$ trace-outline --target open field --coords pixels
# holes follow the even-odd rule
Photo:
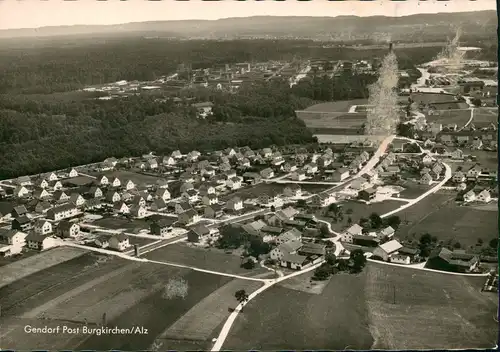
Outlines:
[[[485,127],[486,127],[492,123],[497,124],[498,120],[498,109],[499,108],[495,109],[476,108],[475,110],[474,108],[474,117],[472,122],[475,126],[480,128]]]
[[[421,234],[429,232],[432,235],[437,237],[439,241],[445,241],[460,242],[463,248],[468,248],[475,245],[480,237],[485,243],[498,235],[498,219],[491,212],[458,205],[454,202],[455,194],[442,194],[438,193],[429,196],[415,205],[404,210],[396,215],[401,216],[402,224],[395,235],[399,238],[409,240],[417,241]]]
[[[478,150],[462,149],[465,154],[468,154],[476,156],[476,163],[478,163],[482,166],[493,170],[497,170],[498,166],[498,156],[497,152]]]
[[[321,295],[314,295],[283,288],[280,284],[269,289],[250,302],[238,317],[224,345],[224,349],[300,350],[321,349],[414,349],[485,348],[495,346],[497,327],[494,319],[498,303],[495,293],[480,293],[484,278],[455,276],[396,267],[370,262],[360,275],[339,274],[333,277]]]
[[[454,101],[454,95],[450,94],[432,93],[417,93],[415,92],[411,94],[411,96],[412,100],[418,104],[422,102],[425,104],[432,103],[447,102]]]
[[[241,257],[231,254],[227,254],[216,249],[205,249],[193,247],[183,243],[177,243],[153,251],[143,255],[143,257],[152,260],[168,262],[179,264],[226,273],[247,276],[254,276],[261,273],[267,273],[267,270],[259,267],[249,270],[240,267],[241,263]]]
[[[466,277],[414,270],[375,263],[369,263],[366,268],[365,295],[367,302],[372,334],[375,340],[372,349],[450,349],[493,348],[497,340],[498,328],[497,323],[492,319],[497,316],[498,298],[496,294],[479,292],[486,279],[482,277]]]
[[[456,124],[458,128],[463,128],[469,120],[471,116],[471,112],[468,108],[463,110],[445,110],[439,111],[439,115],[426,115],[427,122],[432,123],[439,123],[444,125],[447,124]]]
[[[360,128],[362,124],[366,122],[366,113],[356,113],[334,112],[330,112],[326,113],[322,112],[312,112],[307,111],[303,112],[298,112],[297,114],[299,118],[303,120],[308,128],[320,128],[351,129]]]
[[[267,290],[248,303],[243,313],[239,315],[223,347],[224,349],[253,350],[292,350],[333,349],[342,350],[348,346],[353,349],[369,349],[373,342],[368,327],[368,320],[363,293],[363,279],[357,276],[343,274],[332,277],[322,294],[311,294],[286,288],[281,283]]]
[[[368,140],[372,141],[376,144],[380,143],[385,137],[383,136],[356,135],[345,135],[337,133],[333,134],[325,133],[327,134],[322,134],[318,132],[313,136],[317,137],[319,143],[332,143],[341,144],[357,142],[362,142]]]
[[[401,193],[400,191],[400,196],[401,198],[412,199],[416,198],[423,194],[434,186],[435,185],[423,185],[408,181],[404,181],[400,183],[397,185],[405,188]]]
[[[92,225],[98,226],[109,229],[116,230],[124,230],[125,232],[136,233],[140,232],[142,230],[151,228],[149,222],[144,219],[135,219],[131,220],[123,218],[117,217],[104,217],[93,222]]]
[[[40,254],[40,252],[35,250],[31,250],[25,249],[19,254],[14,256],[0,257],[0,267],[2,267],[13,263],[18,261],[23,260],[36,255]],[[0,271],[1,273],[1,268]]]
[[[404,204],[403,202],[390,200],[384,200],[386,201],[373,203],[369,205],[360,202],[354,201],[347,201],[338,204],[342,206],[344,214],[344,219],[342,222],[332,223],[332,229],[335,231],[341,231],[348,226],[347,224],[347,220],[350,216],[353,224],[358,223],[361,218],[368,218],[370,214],[374,212],[381,215],[397,208]],[[352,209],[352,214],[347,214],[347,209]]]
[[[226,201],[236,196],[240,197],[243,200],[250,199],[254,199],[266,193],[271,192],[275,192],[281,195],[288,184],[284,183],[265,183],[263,182],[256,185],[243,188],[219,197],[220,200]],[[322,191],[331,187],[332,186],[327,185],[305,184],[301,184],[300,186],[302,190],[312,193],[318,193]]]
[[[368,99],[355,99],[353,100],[339,101],[331,102],[316,104],[305,109],[307,111],[332,112],[348,112],[351,106],[356,105],[364,105],[368,104]]]
[[[219,331],[218,327],[226,320],[232,310],[238,303],[234,296],[236,291],[243,289],[249,294],[259,288],[262,284],[257,282],[235,279],[214,291],[195,305],[185,314],[158,337],[156,341],[160,341],[165,348],[177,350],[181,350],[186,342],[190,343],[195,342],[206,345],[204,347],[206,350],[213,337],[217,337]]]
[[[87,176],[79,175],[79,176],[67,179],[64,180],[64,183],[70,183],[75,185],[76,186],[84,186],[95,181],[96,180],[92,178]]]
[[[53,249],[24,258],[20,258],[20,259],[7,265],[0,267],[0,288],[22,278],[40,271],[81,256],[86,253],[86,251],[78,248],[64,247],[53,248]]]
[[[29,348],[33,346],[50,346],[56,349],[118,349],[141,350],[150,346],[156,337],[205,297],[233,279],[156,264],[134,262],[113,258],[112,259],[66,281],[59,285],[43,291],[27,305],[23,303],[22,310],[8,310],[0,335],[2,339],[2,347]],[[141,326],[149,330],[147,334],[103,335],[99,336],[84,334],[82,330],[85,322],[92,328],[102,321],[103,313],[106,313],[107,327],[131,328]],[[34,327],[65,325],[72,328],[80,327],[80,334],[26,334],[23,330],[26,323]],[[167,296],[165,287],[169,280],[183,278],[187,285],[187,294],[184,298]],[[13,300],[25,294],[36,292],[36,288],[32,286],[27,288],[22,287],[13,294]],[[47,279],[39,278],[40,282],[47,284]],[[217,305],[216,297],[211,300]],[[59,268],[60,272],[67,269]],[[51,281],[55,276],[49,276]],[[40,314],[44,316],[42,320]]]

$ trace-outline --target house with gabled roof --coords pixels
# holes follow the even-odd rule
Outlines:
[[[106,196],[105,198],[108,203],[115,203],[120,201],[121,200],[121,196],[120,195],[117,191],[113,190],[109,190],[106,194]]]
[[[302,237],[302,232],[296,228],[291,228],[278,236],[275,240],[276,244],[278,245],[291,241],[301,241]]]
[[[35,212],[40,214],[44,214],[45,213],[52,207],[51,204],[46,201],[38,201],[35,207]]]
[[[183,157],[182,153],[178,150],[176,150],[171,153],[171,157],[175,159],[181,159]]]
[[[475,179],[476,178],[481,174],[482,170],[481,166],[477,164],[476,164],[467,171],[467,178]]]
[[[194,203],[199,201],[199,198],[198,191],[193,188],[191,189],[189,189],[182,193],[181,197],[185,200],[191,203]]]
[[[70,203],[66,203],[61,205],[57,207],[52,208],[47,211],[47,218],[51,219],[52,220],[57,221],[75,216],[79,214],[79,212],[78,208],[74,205]]]
[[[171,195],[168,189],[162,188],[164,189],[161,188],[157,189],[155,193],[155,197],[158,198],[163,199],[161,200],[166,201],[170,199],[171,199]]]
[[[461,171],[457,171],[453,176],[452,180],[456,183],[461,183],[465,181],[466,181],[466,177],[464,173]]]
[[[41,189],[36,189],[33,193],[33,197],[37,199],[45,199],[50,198],[50,194],[48,193],[46,189],[40,188]]]
[[[299,170],[292,172],[289,177],[292,180],[297,181],[301,181],[306,179],[307,177],[306,172],[303,170]]]
[[[420,184],[425,185],[431,185],[433,181],[433,180],[432,176],[428,173],[422,175],[419,181]]]
[[[48,237],[34,232],[32,232],[27,235],[25,239],[28,248],[36,250],[44,250],[55,246],[55,241],[52,237]]]
[[[65,238],[72,238],[76,237],[79,233],[80,231],[80,227],[78,223],[62,220],[57,226],[56,232],[60,237]]]
[[[120,187],[121,185],[121,180],[117,177],[112,177],[109,183],[112,187]]]
[[[115,249],[115,250],[123,252],[131,246],[129,242],[129,238],[125,235],[121,233],[121,234],[114,235],[110,238],[109,239],[109,248]]]
[[[103,176],[97,177],[97,179],[96,179],[98,184],[104,186],[109,184],[109,179],[105,175],[101,175]]]
[[[385,261],[389,261],[392,255],[398,254],[398,252],[403,246],[396,240],[392,240],[379,245],[379,246],[374,249],[373,254],[381,258]],[[408,259],[408,265],[409,263],[409,257]]]
[[[126,203],[124,202],[120,202],[121,201],[114,203],[114,204],[113,208],[115,212],[122,214],[128,214],[130,213],[130,209]]]
[[[301,185],[295,184],[289,184],[291,185],[287,185],[284,189],[284,195],[288,197],[301,197],[302,195],[302,190],[300,186]]]
[[[19,186],[14,189],[14,196],[18,198],[22,198],[28,196],[30,193],[28,189],[24,186]]]
[[[349,174],[349,170],[345,168],[340,168],[336,170],[335,171],[332,175],[332,180],[336,182],[340,182],[348,178],[350,173]]]
[[[85,209],[88,210],[100,209],[102,206],[100,199],[94,198],[86,200],[86,201],[84,205]]]
[[[165,217],[164,217],[159,220],[154,222],[150,225],[150,230],[151,234],[161,236],[166,236],[170,234],[173,230],[173,225],[175,224],[176,220],[175,218]]]
[[[295,254],[300,247],[302,247],[302,243],[299,241],[290,241],[288,242],[279,244],[278,246],[271,250],[269,254],[271,259],[279,261],[281,261],[286,255]]]
[[[132,207],[130,207],[129,214],[136,218],[143,218],[147,215],[147,211],[146,208],[140,205],[132,205]]]
[[[485,189],[486,190],[483,190],[477,195],[476,200],[480,202],[487,203],[489,203],[491,200],[491,195],[489,191]]]
[[[241,188],[242,184],[242,180],[240,177],[236,176],[234,177],[232,177],[226,181],[226,187],[227,187],[232,190],[235,190]]]
[[[206,206],[204,209],[204,217],[212,219],[216,219],[222,217],[224,214],[224,209],[222,205],[217,204],[213,204],[213,205]]]
[[[52,232],[53,230],[52,225],[49,221],[40,219],[35,221],[33,228],[35,232],[42,235],[46,235]]]
[[[201,220],[201,218],[195,210],[191,208],[191,209],[188,210],[183,212],[184,213],[179,214],[178,221],[181,224],[187,225],[188,224],[195,223]]]
[[[225,208],[231,211],[239,211],[243,209],[243,201],[238,197],[234,197],[227,201],[225,207]]]
[[[190,202],[182,201],[184,202],[176,203],[175,206],[175,213],[180,214],[188,210],[192,209],[192,206],[188,203]]]
[[[103,192],[102,192],[101,188],[100,188],[96,186],[91,186],[86,193],[87,194],[91,196],[93,198],[100,198],[103,196]]]
[[[125,190],[130,190],[135,188],[136,187],[133,181],[129,180],[127,180],[124,184]]]
[[[342,240],[342,242],[353,243],[353,236],[357,236],[362,235],[363,231],[363,229],[360,225],[356,224],[354,224],[346,230],[341,236]]]
[[[64,202],[69,201],[70,197],[70,196],[63,191],[59,191],[61,190],[54,192],[53,197],[54,200],[58,202]]]
[[[26,233],[18,230],[14,230],[2,228],[0,228],[0,243],[15,246],[17,247],[21,247],[25,246],[25,239],[27,235]]]
[[[25,232],[29,230],[33,227],[32,221],[25,215],[23,215],[12,220],[11,225],[11,229],[13,230],[17,230]]]
[[[320,207],[325,207],[336,202],[336,199],[334,194],[326,193],[321,193],[314,195],[311,202],[313,206]]]
[[[152,158],[147,160],[147,165],[149,169],[153,170],[158,168],[158,163],[156,159],[154,158]]]
[[[207,194],[202,197],[202,203],[205,205],[209,205],[218,204],[218,199],[217,195],[213,194]]]
[[[472,202],[476,200],[476,195],[474,191],[472,190],[469,191],[463,195],[464,202]]]
[[[17,218],[28,214],[28,211],[25,205],[20,205],[13,207],[11,213],[12,217]]]
[[[83,206],[85,203],[85,199],[78,193],[74,193],[72,194],[71,195],[69,201],[74,204],[78,207]]]
[[[19,186],[27,186],[32,184],[31,178],[28,176],[21,176],[16,179],[16,184]]]
[[[273,156],[272,155],[273,153],[271,148],[264,148],[260,151],[260,155],[265,158],[269,158]]]
[[[47,188],[49,184],[47,180],[41,177],[40,178],[36,180],[35,185],[36,187],[43,188]]]

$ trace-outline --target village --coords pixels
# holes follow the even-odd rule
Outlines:
[[[143,251],[149,252],[172,241],[186,241],[191,246],[202,248],[219,247],[230,253],[239,249],[243,264],[253,268],[257,263],[296,270],[320,263],[329,252],[338,257],[348,257],[351,250],[361,249],[368,258],[407,265],[422,265],[423,260],[418,247],[406,245],[403,239],[398,240],[397,229],[401,222],[398,216],[390,216],[400,208],[415,204],[422,196],[412,199],[404,198],[405,189],[418,189],[425,195],[443,188],[457,193],[457,203],[463,205],[496,203],[498,198],[497,171],[482,167],[458,149],[450,153],[429,139],[424,142],[391,136],[376,149],[368,143],[347,145],[343,147],[322,145],[310,149],[305,146],[271,147],[253,151],[248,147],[227,149],[206,154],[194,150],[184,154],[178,150],[164,156],[157,156],[153,153],[137,158],[109,158],[102,162],[34,176],[25,176],[1,182],[0,220],[3,225],[0,231],[1,255],[11,261],[59,246],[73,246],[108,252],[119,252],[139,257]],[[439,258],[446,257],[445,264],[453,266],[452,271],[478,271],[479,256],[459,251],[435,254]],[[376,213],[379,206],[394,201],[397,207],[385,215]],[[466,259],[455,260],[456,255]],[[365,224],[368,217],[372,224]]]

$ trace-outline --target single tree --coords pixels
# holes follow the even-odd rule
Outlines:
[[[361,272],[365,265],[366,265],[366,261],[367,261],[363,251],[360,249],[354,249],[350,254],[350,259],[352,262],[352,271],[355,273]]]
[[[383,223],[383,221],[381,217],[376,213],[372,213],[371,215],[370,213],[369,219],[371,226],[373,229],[377,229],[381,227]]]
[[[493,238],[493,239],[489,241],[489,246],[492,248],[497,249],[498,247],[498,238]]]
[[[248,301],[249,297],[245,290],[241,289],[243,290],[240,290],[236,291],[235,296],[236,299],[242,306],[240,310],[240,312],[243,312],[243,304]]]
[[[353,221],[351,217],[349,216],[347,219],[347,225],[350,226],[352,225]]]
[[[336,262],[337,258],[336,258],[335,254],[331,253],[328,253],[325,257],[325,259],[326,263],[332,266],[336,264]]]
[[[326,238],[330,237],[330,232],[327,225],[323,223],[320,227],[320,234],[322,238]]]

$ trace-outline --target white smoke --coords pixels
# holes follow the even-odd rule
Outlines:
[[[379,77],[377,81],[369,87],[369,103],[372,107],[367,114],[367,122],[365,128],[365,133],[369,135],[382,135],[387,136],[395,133],[399,120],[400,113],[399,112],[397,88],[398,80],[398,66],[396,56],[392,50],[385,57],[379,70]]]
[[[188,293],[188,285],[186,281],[181,278],[175,278],[170,280],[169,280],[167,284],[164,289],[162,296],[164,299],[168,299],[168,300],[172,299],[179,298],[185,299]]]
[[[466,52],[459,49],[459,42],[462,32],[460,27],[458,27],[455,32],[455,36],[447,45],[437,57],[437,60],[443,62],[450,71],[458,71],[462,69],[464,65],[464,57]]]

